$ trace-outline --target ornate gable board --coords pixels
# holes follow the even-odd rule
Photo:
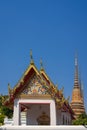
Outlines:
[[[21,94],[26,94],[26,95],[30,94],[31,95],[44,94],[48,94],[46,87],[43,85],[40,79],[36,73],[31,79],[30,81],[26,87]]]
[[[38,70],[34,64],[30,64],[30,65],[24,73],[21,79],[19,80],[18,84],[14,87],[14,93],[16,95],[17,94],[17,96],[21,94],[24,93],[23,91],[25,91],[25,94],[28,94],[29,93],[30,94],[30,92],[28,92],[30,90],[31,87],[30,86],[32,85],[30,83],[31,81],[34,82],[34,80],[36,80],[36,77],[39,77],[37,78],[38,82],[41,79],[42,79],[41,76]],[[17,90],[19,91],[16,93]],[[35,75],[37,76],[35,77]],[[34,79],[33,79],[34,78]],[[33,80],[33,81],[32,80]],[[35,85],[34,86],[35,86]]]
[[[46,82],[50,85],[56,86],[54,84],[49,77],[45,71],[46,70],[40,70],[40,74],[41,74],[44,80],[46,80]]]

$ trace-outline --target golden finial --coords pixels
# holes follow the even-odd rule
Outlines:
[[[68,103],[70,99],[70,96],[68,96],[67,101]]]
[[[41,70],[44,70],[43,67],[42,57],[40,60]]]
[[[61,90],[62,94],[64,91],[64,85]]]
[[[11,92],[11,90],[10,83],[8,83],[8,89],[9,95]]]
[[[58,90],[58,84],[57,84],[55,86]]]
[[[34,64],[32,53],[32,50],[30,50],[30,63],[33,64]]]

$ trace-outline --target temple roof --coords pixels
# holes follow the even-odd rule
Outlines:
[[[67,111],[68,111],[73,114],[73,112],[71,108],[67,99],[66,100],[63,94],[63,89],[59,90],[58,89],[51,80],[48,76],[44,69],[43,70],[42,66],[40,70],[39,71],[34,63],[32,55],[31,54],[31,59],[30,64],[27,69],[26,69],[24,73],[18,82],[14,87],[12,90],[9,85],[8,89],[9,87],[9,97],[4,104],[4,105],[9,106],[13,104],[15,98],[17,98],[20,93],[25,89],[26,85],[27,84],[28,84],[32,77],[35,75],[38,77],[42,85],[44,85],[52,99],[54,99],[56,103],[58,109],[62,108],[66,110]]]

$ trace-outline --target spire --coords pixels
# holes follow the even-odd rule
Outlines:
[[[30,50],[30,64],[34,64],[32,53],[32,50]]]
[[[82,88],[83,85],[81,76],[81,72],[80,71],[79,78],[79,84],[81,97],[83,98],[83,86]]]
[[[75,71],[74,84],[74,88],[78,88],[79,86],[79,85],[78,72],[78,59],[76,54],[75,59]]]
[[[72,93],[71,107],[75,114],[74,118],[75,117],[77,119],[79,115],[85,112],[84,104],[82,92],[82,83],[80,78],[82,78],[79,76],[82,76],[78,74],[78,59],[76,54],[75,59],[75,72],[74,83],[74,87]]]
[[[82,80],[81,82],[81,94],[84,102],[84,86]]]
[[[41,69],[39,70],[44,70],[43,65],[42,58],[40,59],[40,63]]]

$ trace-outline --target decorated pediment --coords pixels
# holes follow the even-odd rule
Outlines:
[[[48,94],[48,92],[46,88],[47,87],[43,85],[41,81],[37,75],[34,75],[31,79],[27,86],[26,87],[23,91],[22,94],[30,94],[34,95],[41,94]]]
[[[9,93],[9,97],[7,101],[6,100],[5,105],[9,105],[14,103],[14,99],[19,98],[37,98],[35,97],[39,98],[38,97],[44,98],[43,97],[47,99],[48,98],[53,98],[56,102],[57,104],[61,103],[61,101],[62,99],[64,103],[64,100],[62,92],[57,89],[57,88],[50,79],[43,68],[42,64],[41,62],[41,67],[40,72],[37,68],[34,63],[33,58],[31,53],[31,59],[30,64],[24,73],[21,78],[12,90],[8,84]]]

